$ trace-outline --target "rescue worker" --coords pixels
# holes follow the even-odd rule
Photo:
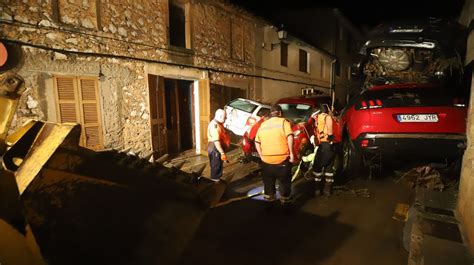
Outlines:
[[[221,109],[217,109],[215,113],[214,119],[209,123],[207,132],[208,134],[208,153],[211,169],[211,180],[218,181],[222,177],[223,171],[223,161],[229,162],[228,161],[225,151],[226,152],[230,146],[230,136],[226,130],[223,125],[226,119],[226,115],[225,111]]]
[[[293,132],[289,121],[282,117],[282,110],[280,106],[276,104],[271,107],[270,117],[262,123],[258,131],[255,139],[256,147],[262,161],[261,167],[264,186],[264,199],[269,202],[276,201],[276,190],[275,185],[277,179],[279,182],[280,203],[285,206],[291,204],[291,169],[295,159],[293,151]]]
[[[329,112],[329,108],[327,104],[320,104],[319,109],[320,111],[316,114],[312,116],[315,120],[315,126],[316,144],[319,144],[316,154],[315,160],[313,166],[313,173],[316,184],[316,194],[324,192],[325,196],[330,196],[332,191],[332,185],[334,181],[334,173],[333,168],[335,153],[333,142],[334,138],[333,133],[333,119]],[[323,188],[323,182],[324,184],[324,191]]]

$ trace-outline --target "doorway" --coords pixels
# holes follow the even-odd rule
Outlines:
[[[191,81],[165,78],[164,83],[165,109],[167,150],[169,154],[174,155],[186,150],[192,149],[194,145],[193,134],[194,136],[193,115],[193,99],[192,94],[193,82]]]
[[[194,112],[192,111],[194,107],[193,96],[193,81],[172,79],[154,75],[149,75],[148,78],[149,83],[150,117],[152,140],[152,146],[155,156],[159,156],[167,153],[171,155],[175,155],[183,151],[191,149],[195,147],[194,130]]]

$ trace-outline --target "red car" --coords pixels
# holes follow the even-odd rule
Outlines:
[[[339,127],[343,136],[342,152],[343,172],[355,172],[362,166],[370,169],[373,161],[380,161],[383,156],[397,155],[409,156],[413,155],[427,157],[458,158],[461,153],[460,147],[464,146],[466,139],[467,98],[457,91],[432,84],[399,84],[395,85],[382,85],[369,88],[353,98],[342,112]]]
[[[331,105],[331,99],[329,96],[315,95],[312,96],[302,96],[285,98],[281,99],[277,102],[282,108],[283,112],[283,116],[291,121],[292,129],[294,133],[294,153],[297,154],[297,159],[298,161],[307,149],[309,145],[309,140],[313,132],[314,119],[311,118],[311,114],[316,111],[320,103]],[[257,132],[261,124],[265,119],[265,117],[257,121],[253,119],[249,119],[248,122],[251,127],[243,136],[241,143],[241,145],[245,160],[251,160],[260,159],[255,148],[254,140]],[[340,135],[335,135],[335,142],[342,140]],[[341,130],[335,128],[334,130],[338,132]]]

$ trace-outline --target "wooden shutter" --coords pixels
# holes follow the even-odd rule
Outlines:
[[[152,142],[152,146],[155,157],[158,157],[163,154],[167,153],[166,128],[166,124],[164,86],[164,78],[153,75],[148,75],[149,95],[150,114],[150,119]]]
[[[99,108],[97,78],[78,78],[80,101],[81,118],[81,122],[83,129],[82,134],[84,147],[85,146],[92,149],[102,149],[102,130],[100,121]]]
[[[207,144],[208,146],[207,130],[209,123],[211,119],[210,106],[210,82],[208,78],[203,80],[199,80],[199,85],[198,89],[199,97],[199,103],[200,137],[200,144],[201,148],[200,153],[207,156]]]
[[[57,98],[58,120],[61,123],[71,122],[74,123],[80,123],[80,120],[78,108],[76,90],[76,82],[74,77],[56,77],[56,94]]]
[[[300,49],[299,52],[299,70],[303,72],[308,72],[308,59],[307,52],[304,50]]]
[[[71,122],[81,124],[82,128],[80,144],[88,148],[95,149],[99,149],[103,147],[102,131],[100,119],[99,99],[97,81],[95,78],[79,77],[56,77],[55,79],[58,116],[58,121],[61,123]]]

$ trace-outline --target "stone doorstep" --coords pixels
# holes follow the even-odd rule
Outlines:
[[[440,264],[472,265],[474,260],[470,255],[463,239],[462,231],[454,213],[457,192],[453,190],[441,192],[439,191],[431,191],[417,187],[415,201],[417,206],[417,210],[411,231],[410,250],[408,262],[409,265],[442,265]]]

